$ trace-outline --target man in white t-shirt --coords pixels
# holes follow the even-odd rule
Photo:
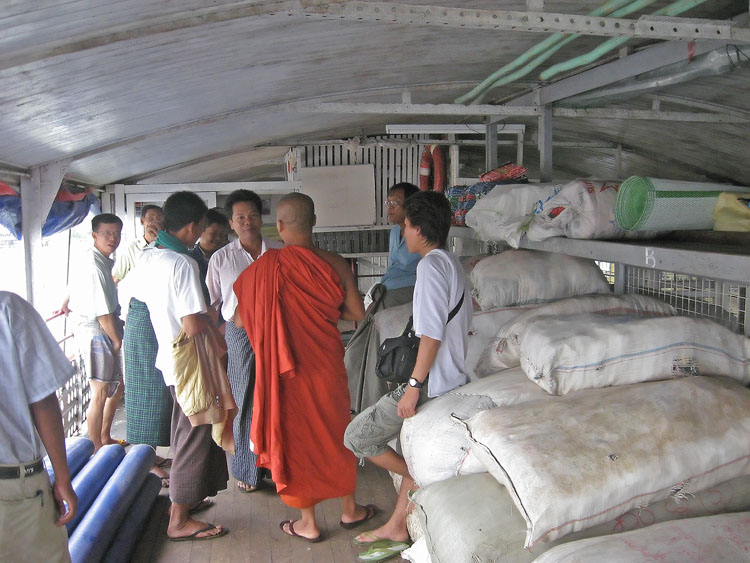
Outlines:
[[[173,194],[164,203],[164,230],[158,232],[155,246],[146,248],[131,273],[134,297],[147,305],[158,344],[156,366],[161,372],[174,400],[171,433],[171,442],[173,457],[169,488],[171,504],[167,534],[172,541],[215,539],[228,533],[224,527],[195,520],[191,515],[214,504],[209,497],[226,488],[228,476],[225,454],[211,439],[211,424],[193,426],[181,408],[175,393],[175,363],[171,346],[182,330],[190,337],[205,331],[210,321],[200,282],[198,264],[188,254],[205,227],[206,205],[196,193],[184,191]]]
[[[404,235],[409,251],[420,253],[413,299],[414,330],[420,341],[416,363],[409,381],[384,396],[374,405],[365,410],[352,421],[346,431],[344,444],[360,458],[367,458],[377,465],[403,476],[398,498],[392,515],[386,524],[375,530],[362,533],[354,539],[356,543],[365,545],[380,541],[380,546],[387,542],[391,551],[406,549],[409,537],[406,525],[408,494],[414,483],[403,458],[388,446],[388,442],[399,434],[404,419],[415,415],[418,405],[468,382],[464,369],[472,311],[472,301],[466,293],[465,275],[457,257],[444,249],[450,226],[451,211],[449,202],[441,192],[421,192],[406,200],[404,208],[406,214]],[[454,309],[456,314],[448,320]]]

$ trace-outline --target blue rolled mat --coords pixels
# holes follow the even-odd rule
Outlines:
[[[66,453],[67,463],[71,479],[74,477],[87,462],[93,453],[94,445],[92,441],[87,438],[81,437],[71,437],[66,439]],[[43,461],[51,483],[54,483],[54,470],[48,455]]]
[[[152,508],[161,490],[161,479],[153,473],[148,473],[129,509],[126,514],[122,523],[102,559],[104,563],[127,563],[130,559],[149,517]]]
[[[100,561],[116,532],[121,525],[125,515],[155,460],[155,451],[147,444],[133,446],[114,472],[69,539],[69,549],[72,561],[76,563],[90,563]]]
[[[125,449],[118,444],[103,446],[79,472],[73,480],[72,485],[78,499],[76,515],[72,521],[67,524],[68,536],[73,532],[97,497],[100,492],[125,456]]]

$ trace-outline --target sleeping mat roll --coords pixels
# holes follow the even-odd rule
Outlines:
[[[131,447],[129,451],[105,485],[69,539],[69,549],[72,561],[76,563],[90,563],[100,561],[113,537],[121,525],[132,503],[139,491],[155,460],[155,450],[149,446],[144,444]]]
[[[73,480],[72,485],[78,499],[76,517],[66,525],[69,537],[83,518],[89,508],[95,500],[107,481],[114,472],[125,456],[125,449],[118,444],[103,446],[79,472]]]
[[[66,453],[67,463],[71,479],[73,479],[84,465],[88,462],[94,450],[94,445],[92,441],[87,438],[81,437],[70,437],[65,440],[66,446]],[[54,483],[54,470],[48,455],[43,460],[51,482]]]

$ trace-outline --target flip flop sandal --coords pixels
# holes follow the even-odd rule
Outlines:
[[[209,525],[187,536],[173,537],[168,536],[170,541],[174,542],[189,541],[210,540],[218,538],[223,536],[227,534],[229,530],[223,527],[220,532],[216,534],[206,536],[198,537],[199,534],[211,531],[219,528],[213,525]]]
[[[121,446],[124,447],[130,446],[130,444],[127,440],[121,439],[114,439],[115,442]]]
[[[242,493],[252,493],[257,492],[260,488],[260,482],[259,480],[258,485],[254,486],[249,485],[246,483],[238,480],[237,485],[237,489]]]
[[[283,533],[300,539],[312,543],[319,543],[324,539],[322,534],[314,538],[309,538],[301,535],[297,533],[294,529],[293,525],[295,521],[291,520],[285,520],[280,523],[280,528]],[[283,528],[288,524],[288,532]]]
[[[159,462],[155,464],[155,466],[163,469],[171,467],[172,463],[172,458],[164,458]]]
[[[357,555],[360,561],[371,562],[379,562],[392,558],[411,546],[406,542],[387,540],[383,540],[373,545],[370,549]]]
[[[346,522],[340,521],[339,523],[341,527],[348,530],[353,529],[365,522],[373,518],[377,513],[379,509],[375,504],[369,504],[364,507],[366,511],[365,515],[362,519],[351,522]]]

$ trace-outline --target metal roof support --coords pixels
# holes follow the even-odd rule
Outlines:
[[[538,119],[539,123],[539,128],[538,144],[540,155],[540,182],[549,182],[552,178],[553,158],[552,147],[552,130],[553,122],[552,108],[543,105],[541,113]]]
[[[486,124],[485,141],[485,170],[487,171],[494,170],[497,166],[498,162],[497,157],[497,121],[490,118]]]
[[[57,193],[71,161],[66,159],[31,168],[31,177],[21,177],[22,234],[25,262],[25,271],[26,299],[33,304],[37,302],[44,284],[42,278],[41,272],[35,268],[35,264],[41,264],[42,228]]]

